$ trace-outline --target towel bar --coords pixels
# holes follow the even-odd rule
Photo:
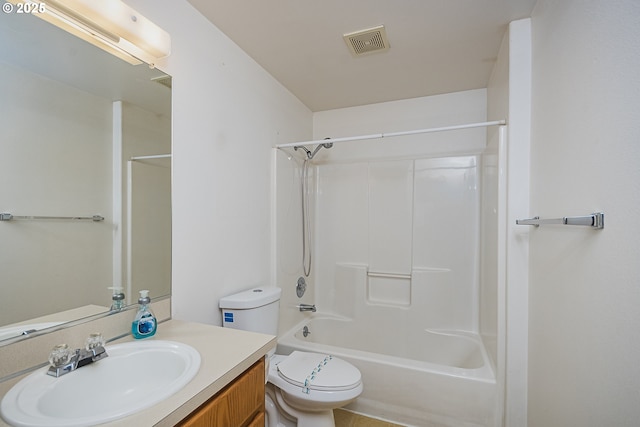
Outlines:
[[[529,219],[515,220],[517,225],[531,225],[535,226],[546,225],[569,225],[588,226],[595,229],[604,229],[604,213],[600,212],[598,213],[594,213],[590,215],[584,216],[567,217],[548,219],[541,219],[537,216]]]
[[[47,216],[15,216],[9,213],[0,213],[0,221],[23,220],[78,220],[99,222],[104,220],[104,217],[98,215],[94,215],[90,217],[84,217],[80,216],[76,217]]]

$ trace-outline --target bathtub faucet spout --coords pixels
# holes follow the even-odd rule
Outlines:
[[[314,305],[306,304],[301,304],[297,306],[301,312],[311,311],[312,312],[316,312],[316,308],[314,303]]]

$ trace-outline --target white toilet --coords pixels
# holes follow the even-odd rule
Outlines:
[[[267,416],[265,426],[270,427],[288,427],[297,425],[301,427],[335,427],[333,409],[341,407],[356,399],[363,390],[360,371],[348,362],[329,355],[307,352],[294,351],[291,355],[279,355],[274,352],[269,354],[267,382],[265,401]],[[222,298],[219,303],[223,313],[223,326],[238,329],[268,334],[277,335],[279,304],[281,289],[274,287],[253,289]]]

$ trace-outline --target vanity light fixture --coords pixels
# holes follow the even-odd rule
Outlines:
[[[133,65],[138,65],[144,61],[152,66],[160,59],[170,54],[171,42],[169,34],[120,0],[9,0],[9,2],[70,33],[120,58]]]

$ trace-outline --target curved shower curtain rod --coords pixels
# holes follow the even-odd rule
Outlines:
[[[329,142],[334,143],[361,140],[386,138],[390,137],[410,135],[455,130],[502,125],[506,125],[506,120],[493,121],[467,124],[442,127],[405,131],[398,132],[380,133],[348,137],[334,138],[282,144],[275,145],[275,148],[295,147],[303,145],[323,144]]]

